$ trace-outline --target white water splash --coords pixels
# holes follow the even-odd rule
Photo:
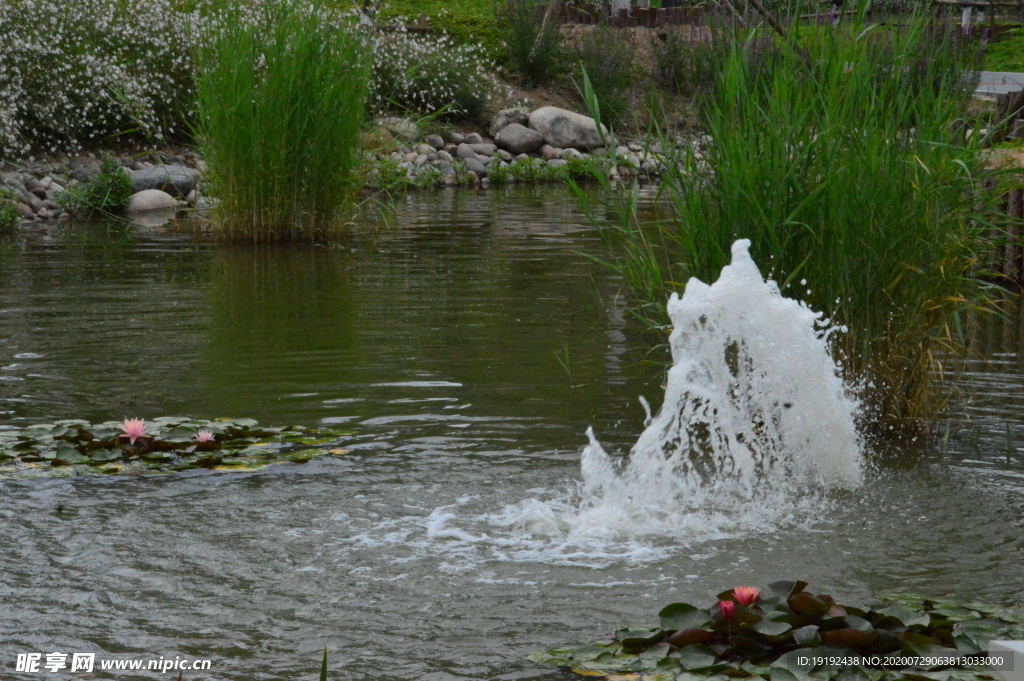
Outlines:
[[[765,281],[749,255],[749,240],[737,240],[732,246],[732,260],[712,286],[691,277],[682,299],[674,294],[667,305],[674,327],[670,340],[673,359],[662,409],[649,423],[625,462],[607,455],[589,429],[590,442],[582,455],[583,497],[578,524],[637,531],[652,525],[662,530],[666,521],[678,528],[685,520],[725,515],[740,525],[756,526],[760,520],[791,512],[808,497],[830,487],[853,488],[861,483],[863,461],[854,419],[857,404],[846,391],[828,349],[821,316],[799,302],[783,297],[774,281]]]
[[[407,517],[400,544],[418,555],[444,557],[444,571],[468,571],[492,563],[536,563],[601,568],[620,562],[636,564],[661,561],[685,553],[698,562],[714,553],[716,545],[755,534],[818,527],[831,511],[830,488],[856,488],[862,480],[863,458],[854,420],[857,404],[846,391],[828,351],[827,328],[819,313],[782,296],[775,282],[764,280],[748,253],[749,241],[739,240],[732,247],[733,260],[712,286],[691,278],[681,299],[674,295],[667,306],[675,328],[670,339],[673,359],[662,409],[653,417],[645,400],[645,429],[627,458],[607,455],[590,429],[581,462],[582,481],[565,488],[528,490],[531,496],[494,509],[494,495],[473,495],[435,509],[428,518]],[[372,531],[359,541],[373,542]]]

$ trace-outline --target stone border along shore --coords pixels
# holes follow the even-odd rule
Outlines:
[[[416,124],[407,118],[385,117],[377,120],[377,129],[368,136],[380,143],[381,150],[364,152],[371,184],[380,178],[386,162],[411,186],[447,186],[461,184],[486,187],[492,183],[488,176],[501,168],[504,181],[515,182],[517,165],[524,162],[554,172],[574,159],[593,159],[613,182],[635,177],[654,178],[667,170],[658,141],[646,148],[637,142],[618,144],[602,126],[603,139],[616,144],[614,163],[603,142],[592,117],[555,107],[545,107],[529,112],[522,108],[505,109],[496,115],[489,129],[489,139],[477,133],[449,132],[447,140],[433,133],[421,136]],[[96,180],[101,174],[102,162],[92,154],[26,161],[22,164],[5,164],[0,170],[0,192],[6,190],[9,196],[0,200],[13,204],[22,218],[22,226],[71,218],[58,201],[58,194]],[[178,153],[146,152],[135,158],[121,155],[117,158],[129,174],[133,192],[124,211],[127,216],[191,208],[208,209],[217,201],[203,195],[202,177],[207,168],[203,160],[193,151]],[[697,148],[711,142],[703,137],[695,142]]]

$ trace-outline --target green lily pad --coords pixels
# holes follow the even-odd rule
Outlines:
[[[709,622],[711,618],[709,611],[701,609],[686,603],[674,603],[662,609],[658,614],[662,629],[669,630],[679,630],[695,628]]]

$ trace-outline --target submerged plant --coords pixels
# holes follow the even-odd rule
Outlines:
[[[205,25],[196,54],[198,123],[196,132],[203,155],[209,166],[212,194],[223,200],[216,213],[221,236],[234,241],[255,242],[322,239],[338,231],[345,220],[342,214],[350,196],[368,80],[367,46],[339,14],[320,4],[309,5],[298,0],[274,0],[249,8],[234,3]]]

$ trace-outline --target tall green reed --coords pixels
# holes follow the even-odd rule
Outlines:
[[[225,3],[196,42],[197,138],[209,168],[213,194],[222,201],[215,214],[219,235],[230,241],[247,242],[318,240],[335,236],[344,225],[344,211],[352,197],[359,127],[362,122],[368,82],[367,47],[341,16],[325,7],[298,0],[273,0],[248,6],[244,3]]]
[[[702,106],[712,144],[698,153],[689,145],[676,146],[667,163],[671,172],[665,188],[673,216],[652,226],[638,224],[635,205],[623,201],[614,206],[619,219],[606,231],[618,244],[613,266],[621,272],[639,299],[638,313],[651,325],[665,327],[664,300],[691,276],[712,282],[730,258],[730,244],[738,238],[750,238],[754,258],[786,295],[804,301],[843,332],[831,335],[832,351],[866,406],[864,421],[881,436],[919,434],[942,407],[945,391],[937,389],[944,355],[963,349],[962,320],[967,309],[994,310],[984,263],[1003,233],[977,144],[958,139],[957,120],[974,85],[964,77],[972,58],[945,27],[937,29],[919,16],[900,30],[858,26],[790,33],[803,48],[772,51],[770,60],[750,59],[755,38],[750,33],[730,41],[713,89]]]

